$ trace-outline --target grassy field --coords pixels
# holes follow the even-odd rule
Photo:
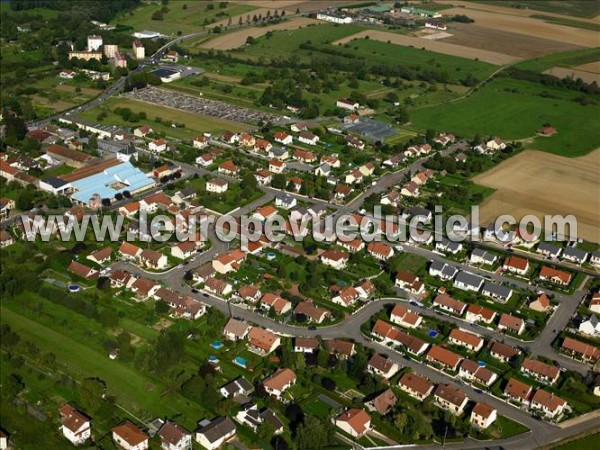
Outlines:
[[[554,24],[568,26],[570,27],[586,29],[596,31],[600,31],[600,25],[597,24],[561,18],[539,14],[535,14],[529,17],[545,20],[543,21]]]
[[[369,39],[360,39],[349,43],[343,46],[336,46],[338,50],[344,51],[351,57],[360,57],[371,63],[379,63],[391,65],[404,65],[410,68],[415,67],[429,68],[440,71],[447,71],[450,81],[457,81],[463,79],[469,73],[477,79],[482,79],[488,76],[495,70],[495,66],[482,62],[410,47],[407,47]]]
[[[146,3],[129,13],[122,13],[114,19],[112,23],[131,26],[138,31],[148,29],[168,35],[173,35],[178,33],[187,34],[198,31],[207,24],[252,11],[257,8],[250,5],[236,4],[229,2],[226,8],[221,9],[218,2],[213,3],[214,9],[207,10],[207,2],[197,1],[179,1],[168,4],[169,11],[163,15],[163,20],[152,20],[152,15],[163,8],[159,2],[152,4]],[[187,9],[183,9],[183,4],[187,5]]]
[[[555,13],[587,18],[593,18],[600,14],[600,5],[594,1],[566,1],[538,0],[477,0],[478,3],[488,4],[498,6],[506,6],[531,9],[539,11]]]
[[[600,434],[595,434],[576,440],[560,446],[556,447],[556,450],[578,450],[596,448],[600,445]]]
[[[54,330],[3,307],[2,311],[2,323],[8,323],[16,331],[23,336],[35,342],[45,351],[52,351],[56,356],[58,360],[66,364],[69,369],[69,374],[74,375],[78,379],[88,376],[97,376],[106,382],[110,392],[125,400],[130,405],[137,406],[146,413],[164,415],[166,409],[171,413],[178,411],[185,411],[184,417],[194,418],[198,413],[198,406],[178,395],[172,395],[169,402],[165,402],[162,393],[162,386],[156,382],[116,361],[111,361],[105,354],[101,354],[82,343]]]
[[[573,67],[597,61],[600,59],[600,48],[591,48],[589,49],[585,49],[573,51],[557,53],[533,59],[519,63],[515,67],[520,69],[529,70],[537,72],[542,72],[555,66],[568,67]]]
[[[452,132],[471,138],[476,134],[485,135],[496,135],[508,140],[522,139],[534,136],[536,131],[545,123],[551,123],[559,132],[553,136],[548,138],[537,137],[525,143],[527,147],[571,157],[581,156],[600,146],[600,135],[588,131],[595,128],[596,117],[600,114],[600,108],[597,104],[583,106],[572,100],[580,94],[575,92],[552,89],[548,90],[543,86],[528,82],[499,78],[490,82],[468,98],[444,105],[413,110],[410,115],[413,128],[420,130],[431,128]],[[540,95],[544,90],[561,98],[545,98]]]
[[[357,25],[340,25],[325,23],[321,24],[308,26],[300,29],[274,32],[272,37],[265,36],[260,38],[253,44],[244,48],[241,52],[245,54],[257,57],[263,56],[268,58],[279,57],[289,57],[294,54],[302,43],[309,43],[315,45],[324,44],[328,44],[344,37],[349,36],[365,29],[364,27]]]
[[[226,130],[230,130],[235,132],[249,129],[250,126],[226,120],[194,114],[184,111],[124,98],[113,98],[101,106],[81,113],[79,117],[96,122],[100,112],[105,111],[108,115],[101,122],[108,125],[115,125],[127,128],[134,128],[142,124],[148,124],[157,132],[163,132],[168,136],[184,139],[191,139],[200,133],[207,132],[216,132]],[[114,108],[129,108],[136,113],[145,112],[148,119],[137,123],[127,122],[120,116],[113,113]],[[170,121],[185,124],[185,128],[173,128],[164,124],[156,122],[157,116],[164,121]]]

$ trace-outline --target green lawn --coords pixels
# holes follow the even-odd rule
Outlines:
[[[234,132],[249,130],[249,126],[227,120],[190,113],[185,111],[152,104],[126,98],[115,98],[109,100],[101,106],[81,113],[79,117],[96,122],[99,114],[103,111],[107,111],[107,117],[100,122],[107,125],[115,125],[127,128],[134,128],[142,124],[148,124],[157,132],[163,132],[168,136],[185,139],[191,139],[200,133],[207,132],[216,132],[226,130],[230,130]],[[130,108],[134,113],[146,112],[147,119],[137,123],[127,122],[120,116],[113,113],[114,108]],[[185,124],[185,128],[175,128],[156,122],[157,116],[166,121],[170,121]]]
[[[529,70],[536,72],[542,72],[556,66],[567,67],[574,67],[596,61],[600,58],[600,48],[588,48],[579,50],[556,53],[525,61],[518,63],[515,67],[520,69]]]
[[[117,361],[110,360],[107,355],[98,352],[80,341],[25,317],[5,307],[1,308],[2,323],[7,323],[23,337],[37,343],[43,351],[52,351],[56,356],[57,360],[63,363],[68,373],[78,379],[86,377],[99,377],[106,382],[110,393],[115,394],[118,402],[123,402],[131,408],[162,417],[166,414],[171,415],[181,413],[192,422],[201,412],[200,406],[178,395],[172,394],[165,398],[162,391],[164,386]]]
[[[600,447],[600,434],[597,433],[568,443],[557,447],[555,450],[580,450],[596,448]]]
[[[162,6],[160,2],[144,4],[133,11],[119,14],[112,22],[116,24],[131,26],[137,31],[147,29],[169,35],[173,35],[178,33],[187,34],[199,31],[206,25],[215,21],[225,20],[230,17],[246,13],[255,10],[254,6],[228,2],[227,8],[221,9],[218,2],[212,2],[213,10],[207,10],[208,1],[175,1],[168,4],[169,11],[163,15],[163,20],[152,20],[152,15],[157,11],[161,10]],[[187,5],[187,9],[183,9],[183,5]]]
[[[499,78],[490,82],[468,98],[444,105],[414,110],[410,112],[412,127],[421,131],[430,128],[452,132],[471,138],[476,134],[484,135],[496,135],[506,140],[522,139],[534,136],[536,131],[545,123],[551,123],[559,132],[550,138],[537,137],[530,142],[526,143],[526,147],[572,157],[581,156],[600,146],[600,134],[589,132],[596,127],[596,120],[600,113],[598,104],[583,106],[566,97],[574,98],[580,95],[575,91],[562,91],[563,98],[546,98],[539,95],[548,90],[544,86],[528,82]]]

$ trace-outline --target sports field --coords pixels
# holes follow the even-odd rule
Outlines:
[[[573,100],[581,95],[578,92],[552,88],[539,84],[503,78],[498,78],[491,81],[467,98],[441,105],[410,110],[411,126],[418,130],[425,130],[429,128],[451,132],[470,138],[476,135],[496,135],[506,140],[533,138],[525,142],[526,147],[545,151],[571,157],[582,156],[600,147],[600,135],[591,131],[597,128],[597,119],[600,115],[600,107],[597,103],[584,106]],[[534,137],[537,130],[545,123],[549,123],[559,131],[552,137]]]
[[[546,214],[575,215],[578,223],[578,237],[593,242],[600,242],[600,193],[598,189],[598,179],[600,179],[600,150],[596,150],[583,157],[569,158],[528,150],[475,177],[474,182],[497,190],[481,204],[480,218],[481,224],[485,225],[494,220],[501,214],[512,214],[518,219],[527,214],[532,214],[541,217]]]

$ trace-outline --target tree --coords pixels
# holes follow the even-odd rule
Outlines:
[[[272,180],[271,185],[273,188],[280,189],[285,189],[287,183],[286,178],[284,174],[274,174]]]
[[[79,401],[84,411],[92,415],[100,409],[102,405],[106,390],[106,384],[101,380],[97,378],[85,378],[79,388]]]
[[[296,362],[295,366],[297,371],[299,372],[303,372],[305,370],[306,366],[306,360],[304,354],[300,352],[296,354]]]
[[[401,412],[397,414],[396,414],[394,418],[394,425],[400,433],[402,433],[408,423],[408,416],[405,412]]]
[[[307,449],[318,450],[324,448],[329,445],[330,442],[335,434],[330,423],[325,419],[321,419],[314,416],[305,416],[304,423],[297,428],[296,437],[297,448],[300,450],[309,450]]]
[[[12,372],[11,374],[6,377],[2,385],[2,396],[10,401],[14,401],[20,392],[22,392],[25,388],[25,384],[21,376]]]
[[[273,424],[269,421],[265,420],[258,428],[257,432],[258,438],[262,441],[266,442],[270,442],[273,438],[275,433],[275,429]]]
[[[25,189],[20,191],[17,197],[15,204],[17,209],[23,211],[28,211],[33,207],[34,193],[31,189]]]
[[[317,363],[320,367],[325,368],[327,368],[329,363],[330,353],[323,349],[321,351],[320,349],[317,358]]]

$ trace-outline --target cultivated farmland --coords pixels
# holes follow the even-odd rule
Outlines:
[[[431,51],[469,59],[477,59],[491,64],[500,65],[514,63],[520,59],[510,55],[464,46],[439,41],[406,36],[389,32],[368,30],[343,38],[333,43],[337,45],[347,43],[357,39],[371,39],[398,45],[421,48]]]
[[[595,242],[600,242],[600,193],[596,187],[600,176],[600,150],[596,150],[583,157],[577,158],[566,158],[556,155],[550,155],[535,151],[526,151],[475,177],[473,181],[498,190],[481,204],[480,216],[481,224],[485,225],[502,214],[512,214],[518,219],[527,214],[533,214],[540,218],[545,214],[574,214],[578,222],[578,237]]]
[[[584,47],[594,47],[598,45],[598,34],[594,31],[558,25],[545,22],[541,20],[528,17],[522,17],[479,10],[460,8],[454,8],[444,11],[447,15],[466,14],[479,26],[547,39]]]
[[[543,72],[543,73],[552,75],[561,78],[569,77],[575,79],[580,78],[585,82],[590,84],[594,82],[600,84],[600,74],[582,70],[565,68],[561,67],[554,67]]]
[[[473,24],[451,23],[447,31],[451,36],[443,39],[441,42],[506,54],[521,58],[533,58],[552,53],[579,49],[580,47],[570,44],[506,31],[487,28]]]

